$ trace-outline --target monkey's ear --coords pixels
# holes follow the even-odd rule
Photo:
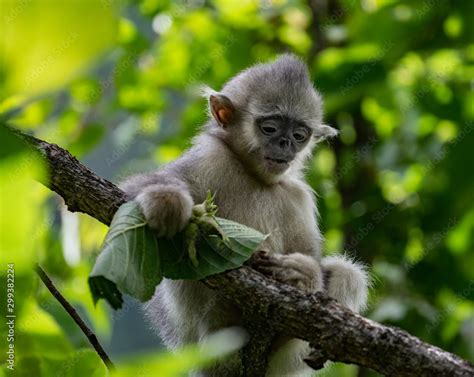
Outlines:
[[[329,138],[331,138],[337,136],[339,132],[335,129],[327,125],[321,124],[323,125],[318,126],[314,132],[314,136],[317,142],[323,141]]]
[[[230,99],[222,94],[212,94],[209,98],[209,102],[212,115],[220,126],[224,128],[230,123],[235,113],[235,109]]]

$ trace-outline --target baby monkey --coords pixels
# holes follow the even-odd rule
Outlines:
[[[337,131],[322,123],[322,99],[313,86],[306,65],[293,55],[282,55],[273,63],[256,65],[240,73],[225,84],[220,92],[208,91],[210,118],[200,134],[193,140],[193,146],[178,159],[156,172],[132,177],[122,185],[129,198],[138,201],[149,224],[161,236],[170,237],[184,229],[190,218],[193,205],[204,201],[209,190],[214,193],[220,216],[241,223],[270,235],[263,244],[258,258],[260,271],[279,281],[309,292],[324,290],[341,304],[354,311],[360,311],[366,304],[368,280],[367,274],[363,267],[342,256],[321,257],[322,239],[317,220],[318,216],[314,193],[304,179],[303,168],[317,142],[337,135]],[[240,309],[222,298],[199,282],[164,280],[157,288],[154,296],[145,306],[145,313],[168,347],[173,348],[202,341],[212,332],[226,327],[242,325]],[[267,376],[304,377],[315,373],[303,361],[309,351],[309,343],[293,338],[280,345],[270,357]],[[237,354],[204,371],[195,371],[193,376],[224,377],[240,376],[242,366],[240,358]]]

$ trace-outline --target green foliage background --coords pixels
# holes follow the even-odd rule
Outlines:
[[[318,194],[327,254],[346,252],[371,266],[374,280],[367,317],[403,328],[422,339],[474,361],[474,123],[474,40],[473,1],[387,1],[377,0],[297,1],[261,0],[114,1],[2,0],[0,7],[0,117],[22,130],[63,146],[98,173],[116,182],[133,172],[151,170],[178,157],[207,118],[205,100],[199,98],[199,85],[203,82],[218,90],[228,78],[255,62],[268,60],[283,52],[293,51],[308,61],[315,84],[325,98],[326,122],[340,130],[340,139],[319,146],[306,174]],[[87,276],[107,228],[85,215],[68,215],[58,197],[30,179],[44,171],[38,157],[22,149],[3,129],[0,135],[0,178],[1,314],[5,317],[6,264],[15,262],[16,374],[25,375],[103,376],[107,372],[80,332],[31,272],[34,261],[39,261],[94,329],[123,374],[175,375],[203,358],[193,349],[176,356],[155,356],[136,335],[131,324],[126,340],[136,348],[119,353],[113,340],[121,314],[112,314],[103,303],[94,308],[87,285]],[[372,376],[377,374],[351,366],[337,365],[324,372],[327,376]],[[6,355],[5,325],[2,319],[0,354]],[[0,375],[8,375],[3,355]],[[136,314],[134,321],[144,321]],[[130,360],[133,353],[142,355]]]

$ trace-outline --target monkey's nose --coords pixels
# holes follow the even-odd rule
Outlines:
[[[280,139],[279,144],[282,149],[286,149],[286,148],[290,147],[291,143],[290,139],[289,139],[285,137],[284,137]]]

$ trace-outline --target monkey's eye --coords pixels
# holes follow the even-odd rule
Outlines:
[[[293,134],[294,139],[299,143],[306,141],[309,136],[309,133],[307,129],[301,128],[302,129],[297,129]]]
[[[263,134],[268,136],[273,134],[277,131],[277,127],[275,123],[271,121],[266,121],[268,122],[264,122],[260,127],[260,129]]]

